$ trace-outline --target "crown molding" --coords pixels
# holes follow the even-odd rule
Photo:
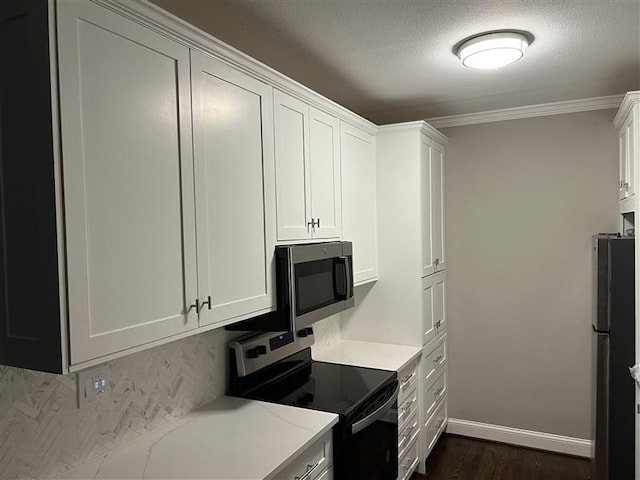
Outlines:
[[[90,0],[136,22],[154,30],[190,48],[195,49],[222,61],[253,77],[328,113],[373,135],[377,134],[377,125],[279,72],[168,12],[147,0]]]
[[[447,137],[431,125],[425,121],[419,120],[421,121],[404,122],[395,124],[383,125],[378,127],[378,135],[414,132],[419,132],[424,134],[428,137],[437,142],[444,145],[448,144],[448,137]]]
[[[635,105],[640,104],[640,91],[633,91],[626,94],[614,119],[613,122],[615,129],[620,128],[621,125],[628,116]]]
[[[607,96],[541,104],[464,114],[437,117],[426,119],[429,124],[437,128],[443,128],[520,119],[552,115],[572,113],[612,108],[618,108],[623,100],[624,94]]]

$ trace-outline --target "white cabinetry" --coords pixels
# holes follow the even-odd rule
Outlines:
[[[374,125],[146,2],[113,0],[38,2],[8,1],[9,8],[1,11],[3,29],[26,40],[29,56],[9,55],[0,82],[1,92],[17,92],[13,101],[1,103],[2,116],[14,120],[0,124],[1,175],[6,181],[0,208],[0,223],[11,227],[0,244],[0,255],[9,260],[0,266],[0,303],[6,305],[4,322],[0,322],[0,364],[60,373],[77,370],[162,343],[267,312],[275,307],[273,252],[276,241],[340,238],[342,230],[340,120],[375,131]],[[375,193],[375,142],[371,141],[371,184],[362,184],[364,197]],[[39,309],[24,308],[38,291]],[[295,96],[277,92],[274,105],[274,86]],[[375,244],[375,232],[366,239]]]
[[[417,468],[419,461],[420,450],[419,446],[420,436],[419,394],[419,374],[420,356],[398,372],[399,383],[400,389],[397,402],[398,408],[398,480],[408,479]]]
[[[191,77],[192,81],[194,149],[196,192],[198,273],[198,297],[200,301],[200,325],[228,323],[269,311],[275,306],[273,255],[275,240],[275,214],[272,88],[212,57],[192,51]]]
[[[422,278],[423,292],[422,302],[423,312],[423,344],[426,345],[439,335],[446,331],[446,272],[439,272],[437,274]]]
[[[625,97],[614,120],[614,126],[618,130],[619,162],[619,197],[621,204],[621,213],[633,212],[638,179],[638,169],[640,153],[640,92],[629,92]]]
[[[354,272],[354,284],[359,285],[374,281],[378,278],[376,187],[376,140],[373,135],[346,122],[341,122],[340,131],[340,144],[342,160],[342,171],[343,239],[353,242]]]
[[[274,480],[333,480],[333,454],[332,433],[330,431],[303,452],[288,466],[282,471],[273,477]]]
[[[275,147],[278,241],[339,238],[341,233],[341,193],[339,127],[338,119],[308,105],[304,102],[275,89],[274,97],[275,113]]]
[[[75,364],[198,327],[197,311],[190,308],[197,296],[195,222],[188,48],[104,8],[88,2],[59,2],[58,7],[58,40],[65,204],[71,364]]]

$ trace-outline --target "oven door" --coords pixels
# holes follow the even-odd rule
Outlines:
[[[342,311],[353,306],[353,273],[351,247],[350,242],[333,242],[331,243],[294,247],[291,254],[290,275],[293,280],[290,284],[291,294],[290,308],[295,330],[306,327],[317,321]]]
[[[374,410],[363,418],[357,419],[353,422],[347,422],[343,435],[340,456],[340,462],[336,470],[336,480],[396,480],[398,473],[398,435],[397,412],[394,408],[399,388],[396,381],[391,388],[392,393],[389,397],[388,389],[381,405],[376,405]]]

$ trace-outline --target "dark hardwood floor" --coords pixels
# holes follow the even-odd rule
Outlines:
[[[590,478],[588,459],[570,456],[470,438],[446,434],[439,441],[427,462],[425,475],[415,473],[410,480],[584,480]]]

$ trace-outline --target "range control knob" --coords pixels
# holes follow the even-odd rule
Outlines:
[[[258,346],[252,348],[248,350],[247,349],[247,354],[248,358],[257,358],[261,355],[263,355],[267,353],[267,351],[266,346],[262,345],[258,345]]]
[[[303,338],[308,336],[307,328],[303,328],[297,332],[297,336]]]
[[[307,335],[313,335],[314,331],[313,333],[313,329],[312,327],[308,327],[304,330],[306,330]]]

